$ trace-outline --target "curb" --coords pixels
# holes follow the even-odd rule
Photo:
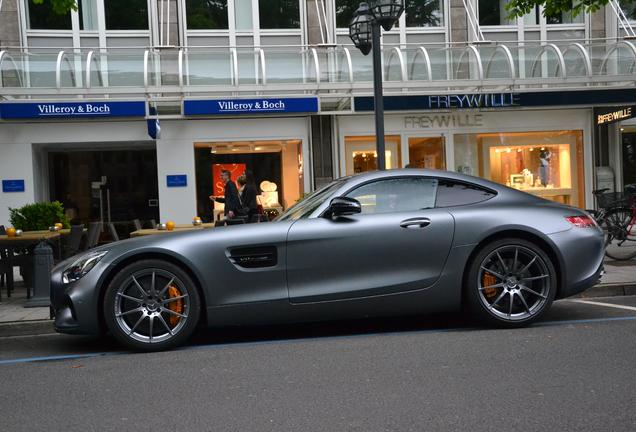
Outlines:
[[[53,320],[35,320],[33,321],[19,321],[0,323],[0,338],[7,337],[54,334],[56,333],[53,326]],[[586,298],[636,295],[636,283],[617,283],[613,284],[603,284],[595,286],[587,290],[580,294],[570,297],[573,298]]]
[[[0,323],[0,337],[39,335],[52,334],[56,333],[53,324],[53,320],[34,320],[32,321],[17,321]]]
[[[579,294],[571,297],[574,298],[589,298],[600,297],[623,296],[636,295],[636,283],[609,283],[597,285]]]

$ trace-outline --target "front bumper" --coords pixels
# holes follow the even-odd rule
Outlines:
[[[100,278],[107,266],[100,262],[88,273],[78,281],[68,284],[62,283],[62,273],[66,266],[62,263],[53,269],[51,275],[51,308],[54,319],[54,327],[57,332],[70,334],[97,335],[102,333],[102,327],[100,321],[98,305],[99,301],[99,294]]]

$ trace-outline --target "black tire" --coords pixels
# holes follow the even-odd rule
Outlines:
[[[555,297],[557,289],[557,275],[553,264],[547,254],[535,244],[527,240],[516,238],[504,238],[488,244],[477,253],[468,265],[464,289],[464,297],[469,310],[476,319],[489,325],[505,328],[523,327],[539,319],[550,307]],[[528,268],[523,269],[529,263]]]
[[[170,349],[185,343],[197,326],[200,316],[201,303],[196,286],[188,274],[179,266],[163,260],[149,259],[133,263],[120,270],[111,281],[105,293],[103,311],[106,324],[113,335],[118,341],[127,347],[137,351],[158,351]],[[154,338],[155,322],[157,326]],[[152,282],[155,281],[154,292]]]

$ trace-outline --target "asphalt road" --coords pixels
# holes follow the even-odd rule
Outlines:
[[[89,431],[93,430],[144,431],[595,431],[636,431],[636,296],[574,301],[558,301],[540,325],[511,331],[476,328],[458,316],[381,320],[200,332],[189,346],[177,351],[148,354],[123,353],[113,341],[59,335],[0,338],[0,431]]]

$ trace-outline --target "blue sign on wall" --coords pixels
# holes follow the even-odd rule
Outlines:
[[[167,175],[167,187],[186,187],[187,185],[187,175],[183,174],[184,175]]]
[[[308,97],[304,98],[270,98],[248,99],[224,99],[202,100],[188,100],[184,101],[184,115],[223,115],[252,114],[296,113],[313,113],[318,111],[318,101],[317,97]]]
[[[60,118],[81,118],[88,117],[92,118],[99,117],[144,117],[146,113],[144,101],[108,101],[106,102],[53,102],[31,103],[4,103],[0,104],[0,118],[5,119]]]
[[[25,181],[22,179],[15,179],[13,180],[2,180],[2,192],[24,192],[25,190]]]

